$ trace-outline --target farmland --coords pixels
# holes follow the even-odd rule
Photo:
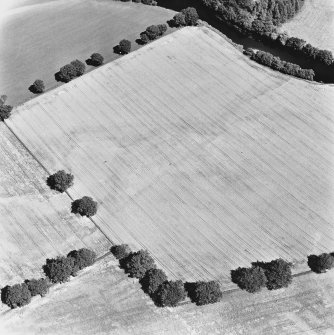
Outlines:
[[[0,214],[1,218],[0,231],[0,278],[1,284],[11,284],[25,279],[39,276],[46,258],[52,257],[66,253],[79,247],[89,246],[101,254],[108,248],[109,242],[89,219],[80,219],[70,213],[71,201],[67,195],[51,191],[46,184],[46,179],[48,175],[32,157],[2,122],[0,128],[0,158],[0,168],[1,172],[0,181]]]
[[[86,60],[93,52],[100,52],[104,57],[106,62],[116,59],[119,56],[113,53],[113,48],[123,38],[130,39],[134,50],[139,47],[135,42],[141,32],[149,25],[164,23],[172,17],[174,12],[163,8],[131,3],[126,3],[104,0],[67,0],[45,1],[29,0],[25,6],[15,8],[5,13],[0,22],[0,43],[1,47],[0,70],[0,94],[5,94],[9,97],[8,102],[15,105],[32,98],[33,94],[28,91],[28,87],[32,84],[35,79],[43,79],[48,90],[59,85],[55,80],[54,75],[60,67],[75,59]]]
[[[196,334],[201,335],[213,334],[272,335],[306,334],[313,335],[318,334],[327,335],[331,334],[334,326],[333,318],[334,306],[334,280],[333,272],[321,275],[311,274],[295,278],[293,284],[287,289],[274,292],[264,291],[254,295],[239,291],[224,295],[220,303],[208,306],[197,307],[192,304],[185,304],[177,308],[157,309],[142,291],[137,281],[129,278],[119,269],[113,257],[108,257],[94,265],[89,271],[85,271],[65,285],[54,286],[46,298],[36,298],[29,307],[0,315],[0,333],[9,335],[20,334],[67,334],[117,334],[146,335],[157,334],[180,335]]]
[[[15,110],[8,124],[47,169],[53,171],[62,168],[72,171],[77,181],[69,193],[74,199],[89,194],[99,202],[99,210],[94,219],[108,237],[116,242],[129,243],[134,249],[147,248],[170,277],[190,281],[200,279],[219,279],[224,288],[230,287],[230,270],[257,260],[269,260],[279,257],[298,263],[305,261],[307,254],[332,251],[334,247],[333,200],[333,134],[334,88],[329,85],[312,84],[274,72],[250,61],[222,37],[209,29],[204,27],[182,29],[71,82],[26,103]]]
[[[333,36],[334,26],[334,2],[331,0],[323,0],[319,1],[315,0],[306,0],[302,9],[293,19],[286,23],[281,27],[281,31],[287,31],[290,36],[302,38],[316,47],[334,52],[334,40]]]

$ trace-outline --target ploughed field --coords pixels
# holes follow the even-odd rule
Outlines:
[[[14,284],[23,280],[41,277],[42,267],[46,259],[62,254],[66,254],[70,251],[82,247],[90,247],[100,254],[104,253],[109,245],[108,241],[88,218],[78,218],[70,212],[71,208],[71,200],[66,194],[62,194],[50,190],[46,184],[47,174],[31,156],[17,139],[1,121],[0,126],[0,247],[0,280],[2,287],[8,284]]]
[[[312,45],[321,49],[326,49],[332,51],[334,54],[334,0],[306,0],[300,12],[291,20],[283,25],[280,30],[283,31],[287,31],[290,36],[301,38],[312,44]]]
[[[249,266],[252,261],[280,258],[299,263],[306,260],[307,254],[334,251],[333,163],[334,139],[334,87],[306,82],[272,71],[251,61],[222,37],[209,29],[204,27],[182,29],[33,100],[17,108],[8,122],[11,128],[50,172],[65,168],[74,174],[77,183],[68,191],[74,199],[86,195],[93,196],[100,204],[94,220],[114,243],[129,243],[133,249],[147,248],[170,278],[178,278],[186,281],[219,279],[224,289],[230,285],[230,270],[240,266]]]
[[[250,294],[242,290],[223,295],[222,301],[216,304],[199,307],[191,303],[187,303],[175,308],[157,308],[149,298],[141,289],[138,281],[127,277],[119,268],[113,256],[109,256],[73,278],[69,283],[54,286],[45,298],[35,297],[29,306],[0,314],[0,333],[8,335],[57,334],[61,335],[76,334],[94,335],[105,334],[130,335],[187,335],[192,334],[205,335],[209,334],[250,335],[287,335],[291,334],[329,335],[333,333],[334,325],[334,277],[333,272],[320,275],[312,273],[294,279],[292,284],[284,290],[272,291],[264,290],[256,294]]]
[[[106,63],[120,56],[113,53],[113,47],[118,44],[121,39],[129,39],[132,43],[133,50],[139,47],[135,42],[141,32],[149,25],[164,23],[173,17],[174,12],[163,8],[133,3],[128,3],[105,0],[28,0],[26,6],[18,7],[6,12],[0,21],[0,48],[1,52],[0,65],[0,95],[4,94],[8,95],[8,103],[16,105],[34,97],[28,88],[37,78],[43,80],[47,89],[61,85],[55,81],[54,74],[63,66],[76,59],[83,61],[89,58],[91,54],[97,52],[103,54]]]

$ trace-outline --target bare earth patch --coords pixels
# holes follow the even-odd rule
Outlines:
[[[219,279],[224,288],[231,286],[230,270],[239,266],[248,266],[252,261],[273,259],[280,257],[296,263],[305,261],[308,254],[334,251],[333,165],[334,141],[334,87],[329,85],[312,84],[272,71],[250,61],[223,38],[207,28],[185,28],[38,98],[32,100],[16,109],[8,122],[21,139],[49,170],[68,169],[75,175],[76,182],[70,193],[74,199],[88,194],[98,201],[99,207],[95,220],[109,238],[116,242],[129,243],[134,249],[147,248],[170,277],[190,281]]]
[[[321,49],[326,49],[332,51],[334,54],[334,0],[306,0],[302,9],[291,21],[286,23],[281,27],[280,31],[287,31],[290,36],[302,38],[312,45]]]

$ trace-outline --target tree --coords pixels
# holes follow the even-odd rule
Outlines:
[[[102,65],[104,61],[104,57],[101,54],[97,53],[93,53],[90,57],[90,58],[87,62],[88,65],[97,66],[98,66]]]
[[[145,33],[147,32],[143,32],[141,33],[140,34],[140,43],[143,44],[147,44],[150,40],[147,34]]]
[[[282,259],[277,259],[270,262],[257,262],[252,264],[255,266],[259,266],[265,271],[265,275],[267,279],[266,285],[269,290],[274,290],[286,287],[288,287],[292,281],[291,263],[286,262]]]
[[[57,81],[61,81],[66,83],[70,81],[76,77],[77,75],[77,71],[76,67],[72,64],[66,64],[65,66],[61,67],[59,72],[55,75]]]
[[[126,244],[120,244],[122,245],[118,245],[112,246],[110,250],[113,255],[114,255],[116,259],[120,260],[128,256],[131,252],[131,251],[130,247]]]
[[[25,305],[29,304],[31,300],[31,294],[28,288],[27,284],[23,283],[21,284],[16,284],[12,286],[8,286],[4,287],[1,291],[1,299],[3,303],[7,305],[11,308],[13,309],[17,307],[22,307]]]
[[[97,202],[94,201],[91,197],[85,196],[80,199],[78,199],[72,202],[72,213],[76,214],[80,214],[81,216],[85,216],[90,217],[96,214],[97,210]]]
[[[75,266],[75,261],[72,257],[68,257],[60,256],[54,259],[48,259],[47,258],[46,263],[43,267],[43,270],[46,276],[54,283],[63,283],[69,280],[70,277],[73,273],[75,275],[78,269]]]
[[[159,34],[160,36],[164,34],[167,30],[168,29],[166,24],[159,24],[158,26]]]
[[[238,285],[242,290],[246,290],[247,292],[254,293],[260,291],[262,287],[266,286],[267,280],[265,275],[265,271],[261,268],[257,266],[254,266],[250,268],[243,268],[239,267],[238,269],[231,271],[231,276],[232,282]]]
[[[0,117],[1,121],[3,121],[8,118],[9,118],[10,115],[13,108],[12,106],[8,105],[3,105],[1,106],[0,107]]]
[[[158,26],[156,25],[150,25],[152,26],[147,27],[145,31],[146,34],[150,40],[153,40],[157,38],[160,34],[160,30]]]
[[[288,38],[285,45],[290,48],[296,51],[298,51],[302,50],[306,43],[306,41],[302,39],[294,37],[289,37],[291,38]]]
[[[128,40],[124,39],[119,42],[119,46],[118,44],[114,49],[114,52],[122,55],[127,54],[131,51],[131,42]]]
[[[69,187],[73,186],[73,182],[74,178],[73,174],[67,173],[63,170],[60,170],[55,173],[47,178],[47,183],[50,188],[58,191],[62,193],[66,191]]]
[[[319,273],[323,273],[330,269],[334,268],[334,257],[332,254],[328,253],[323,253],[319,255],[312,255],[308,256],[308,265],[313,272]]]
[[[74,250],[69,253],[68,253],[67,257],[72,257],[75,261],[74,265],[80,270],[89,266],[93,265],[96,259],[96,253],[93,251],[89,249],[85,248],[82,248],[78,250]]]
[[[7,99],[7,96],[5,95],[1,95],[0,100],[0,106],[3,106],[5,103]]]
[[[29,89],[32,93],[39,94],[44,92],[45,88],[44,82],[42,80],[38,79],[36,80],[35,80],[33,84],[29,87]]]
[[[150,5],[155,6],[157,5],[157,1],[153,0],[142,0],[141,2],[146,5]]]
[[[135,277],[140,279],[145,275],[146,271],[157,267],[156,266],[154,260],[146,250],[140,250],[137,252],[133,252],[129,254],[126,258],[121,259],[121,265],[124,269],[126,273],[129,273],[130,277]]]
[[[221,291],[219,283],[216,281],[207,281],[209,282],[200,281],[195,283],[191,283],[192,285],[188,284],[188,288],[190,285],[191,289],[192,290],[187,290],[188,294],[191,300],[197,304],[195,305],[203,305],[215,303],[220,301],[222,297],[222,291]],[[186,288],[187,289],[187,285]]]
[[[332,52],[328,50],[317,50],[315,59],[329,66],[332,64],[333,64],[334,60]]]
[[[180,12],[185,15],[185,21],[186,25],[190,26],[194,26],[196,25],[199,18],[199,16],[195,8],[191,7],[189,7],[184,9]]]
[[[75,60],[70,63],[74,68],[76,72],[75,76],[77,77],[83,75],[85,71],[86,67],[84,63],[79,60],[75,59],[77,60]]]
[[[168,279],[167,276],[163,270],[159,269],[149,269],[140,281],[143,290],[150,295],[152,295],[157,291],[158,287]]]
[[[172,22],[173,26],[178,27],[185,26],[186,24],[185,15],[182,13],[178,13],[173,17]]]
[[[174,307],[180,302],[185,299],[186,295],[186,293],[183,282],[180,280],[176,280],[178,281],[167,281],[160,285],[153,297],[156,304],[157,305],[161,307]]]
[[[27,285],[32,297],[38,295],[39,295],[42,297],[43,297],[47,294],[49,290],[50,284],[49,280],[42,278],[38,279],[26,280],[25,282]]]

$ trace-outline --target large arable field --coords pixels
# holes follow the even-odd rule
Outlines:
[[[0,126],[0,215],[0,282],[2,286],[19,282],[25,279],[41,276],[42,272],[42,266],[47,258],[54,257],[85,246],[93,249],[99,254],[104,253],[110,244],[104,236],[89,219],[77,217],[71,213],[71,200],[66,194],[62,194],[50,190],[46,183],[48,175],[31,156],[24,147],[1,121]]]
[[[157,308],[141,289],[138,281],[127,277],[119,268],[112,256],[108,257],[81,273],[67,284],[54,286],[45,298],[35,297],[30,305],[23,308],[0,314],[0,333],[8,335],[98,335],[102,334],[123,335],[215,335],[332,335],[334,327],[334,273],[318,275],[313,273],[294,278],[293,283],[286,289],[275,291],[263,291],[254,295],[240,290],[224,295],[220,303],[200,307],[187,303],[175,308]]]
[[[8,95],[8,103],[16,105],[33,97],[27,88],[37,79],[42,79],[45,83],[47,89],[59,86],[54,77],[59,68],[76,59],[84,61],[94,52],[98,52],[102,54],[107,62],[115,59],[120,56],[113,53],[113,48],[123,38],[129,39],[132,43],[132,48],[136,50],[139,46],[135,41],[148,25],[164,23],[173,17],[174,12],[161,7],[147,6],[142,4],[118,2],[110,0],[29,0],[25,6],[15,8],[5,13],[2,18],[0,14],[0,94]]]
[[[178,278],[186,281],[219,279],[224,289],[230,286],[230,270],[257,260],[270,260],[280,257],[292,262],[305,264],[307,254],[334,251],[333,161],[334,145],[334,86],[306,82],[272,71],[252,62],[222,37],[209,29],[204,27],[182,29],[33,100],[17,108],[7,123],[47,169],[52,172],[64,167],[75,175],[76,182],[70,193],[74,199],[89,194],[99,202],[99,210],[94,219],[108,237],[116,243],[129,243],[134,249],[147,248],[170,278]]]
[[[304,4],[300,12],[293,19],[286,23],[281,27],[281,31],[287,31],[290,36],[302,38],[316,47],[329,50],[334,53],[334,0],[305,0]]]

